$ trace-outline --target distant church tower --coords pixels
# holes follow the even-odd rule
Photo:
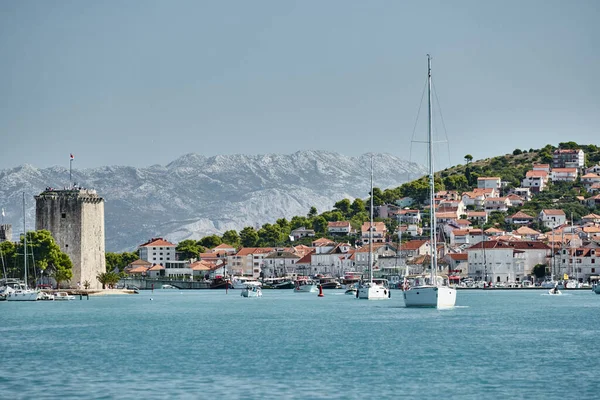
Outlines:
[[[97,195],[95,190],[74,188],[63,190],[47,190],[36,196],[36,230],[48,230],[64,253],[68,254],[73,264],[73,276],[69,285],[74,288],[80,281],[82,288],[85,281],[89,281],[91,289],[102,288],[96,277],[100,273],[106,272],[105,255],[104,212],[104,199]]]

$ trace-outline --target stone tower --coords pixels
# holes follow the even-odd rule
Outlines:
[[[48,229],[64,254],[68,254],[73,264],[73,276],[69,284],[74,288],[79,281],[83,287],[85,281],[90,282],[90,288],[95,289],[102,288],[96,277],[100,273],[106,272],[105,255],[104,212],[104,199],[97,195],[95,190],[76,188],[63,190],[57,190],[49,189],[36,196],[36,230]]]
[[[12,241],[12,225],[10,224],[3,224],[1,225],[0,226],[0,242],[7,241]]]

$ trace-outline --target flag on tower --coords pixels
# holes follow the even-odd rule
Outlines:
[[[74,156],[71,152],[70,157],[70,159],[73,160],[74,158]]]
[[[2,210],[2,217],[5,217],[5,211],[3,207]]]

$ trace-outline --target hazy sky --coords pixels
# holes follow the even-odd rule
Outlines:
[[[167,163],[188,152],[206,155],[288,153],[306,149],[325,149],[352,156],[368,152],[386,152],[415,161],[422,161],[409,151],[426,77],[426,53],[432,53],[434,83],[449,142],[445,165],[462,163],[465,153],[478,159],[565,141],[599,144],[600,1],[481,1],[335,1],[331,0],[173,1],[0,0],[0,169],[29,163],[39,167],[68,164],[69,154],[75,154],[75,168],[115,165],[144,166]],[[423,103],[415,134],[425,135],[426,107]],[[438,114],[436,131],[444,133]]]

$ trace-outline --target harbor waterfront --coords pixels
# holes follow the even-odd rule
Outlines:
[[[595,341],[600,323],[600,297],[591,291],[567,291],[561,296],[552,296],[537,290],[465,290],[454,308],[447,310],[405,308],[401,291],[395,290],[388,302],[364,302],[345,295],[343,290],[327,290],[323,298],[314,293],[301,294],[280,290],[265,291],[262,298],[241,298],[239,290],[145,290],[136,295],[94,296],[88,301],[53,302],[0,302],[2,368],[0,374],[0,392],[6,398],[126,398],[317,399],[322,398],[357,399],[374,390],[379,398],[448,398],[465,399],[498,398],[597,399]]]

